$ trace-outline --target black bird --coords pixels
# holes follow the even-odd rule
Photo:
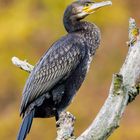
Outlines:
[[[84,80],[88,71],[91,62],[97,48],[98,48],[100,41],[100,32],[98,27],[94,24],[84,21],[80,21],[85,17],[93,13],[98,9],[105,6],[112,4],[111,1],[107,1],[101,2],[96,3],[89,0],[81,0],[74,2],[68,6],[64,14],[63,22],[66,30],[68,34],[64,36],[59,40],[54,43],[50,48],[43,56],[35,66],[28,79],[24,87],[22,99],[21,103],[20,114],[24,118],[18,135],[17,140],[24,140],[29,132],[31,127],[33,118],[44,118],[55,117],[57,122],[58,118],[59,120],[59,115],[70,103],[72,99],[80,87]]]

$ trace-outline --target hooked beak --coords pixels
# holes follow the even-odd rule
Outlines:
[[[104,1],[102,2],[92,3],[90,6],[83,8],[83,11],[87,13],[87,14],[91,14],[95,12],[97,9],[107,6],[112,5],[112,2],[110,1]]]

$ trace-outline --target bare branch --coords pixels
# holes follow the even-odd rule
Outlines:
[[[106,140],[119,125],[120,120],[125,109],[128,103],[133,100],[138,95],[139,91],[138,82],[137,82],[140,77],[140,44],[139,35],[138,31],[136,34],[137,29],[136,26],[134,19],[130,19],[129,24],[129,36],[130,40],[129,42],[130,46],[128,54],[124,63],[119,73],[114,75],[113,78],[109,93],[109,95],[100,111],[95,119],[89,127],[82,135],[77,138],[77,140]]]
[[[109,93],[109,95],[105,102],[94,121],[91,124],[76,140],[106,140],[112,133],[115,129],[119,127],[120,120],[125,109],[128,103],[132,102],[139,93],[140,89],[140,37],[139,30],[137,27],[134,19],[130,18],[129,23],[129,42],[127,43],[129,47],[129,50],[125,61],[123,65],[118,74],[114,74],[113,77]],[[59,120],[57,123],[57,136],[56,140],[74,140],[75,138],[73,135],[75,118],[70,113],[62,112]],[[15,57],[13,57],[12,60],[13,64],[22,69],[30,73],[33,68],[34,67],[25,61],[22,61]]]
[[[30,64],[25,60],[23,61],[16,57],[12,57],[12,63],[21,69],[25,71],[30,73],[33,69],[35,67]]]

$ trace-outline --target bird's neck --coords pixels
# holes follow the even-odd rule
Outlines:
[[[91,30],[91,29],[93,25],[92,24],[85,21],[81,21],[69,20],[65,20],[63,21],[64,23],[65,28],[68,33],[76,32],[86,30]]]
[[[85,43],[87,47],[85,48],[89,49],[91,55],[93,55],[98,47],[99,47],[100,39],[100,31],[98,27],[94,24],[84,21],[80,21],[74,22],[70,21],[66,21],[65,23],[64,21],[65,29],[66,29],[68,33],[75,33],[79,35],[80,35],[81,38],[83,38],[83,40]]]

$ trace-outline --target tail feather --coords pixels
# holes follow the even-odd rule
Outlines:
[[[18,134],[17,140],[24,140],[29,132],[31,127],[34,115],[35,111],[36,110],[32,110],[31,112],[26,115],[25,116],[23,119],[20,129],[19,133]]]

